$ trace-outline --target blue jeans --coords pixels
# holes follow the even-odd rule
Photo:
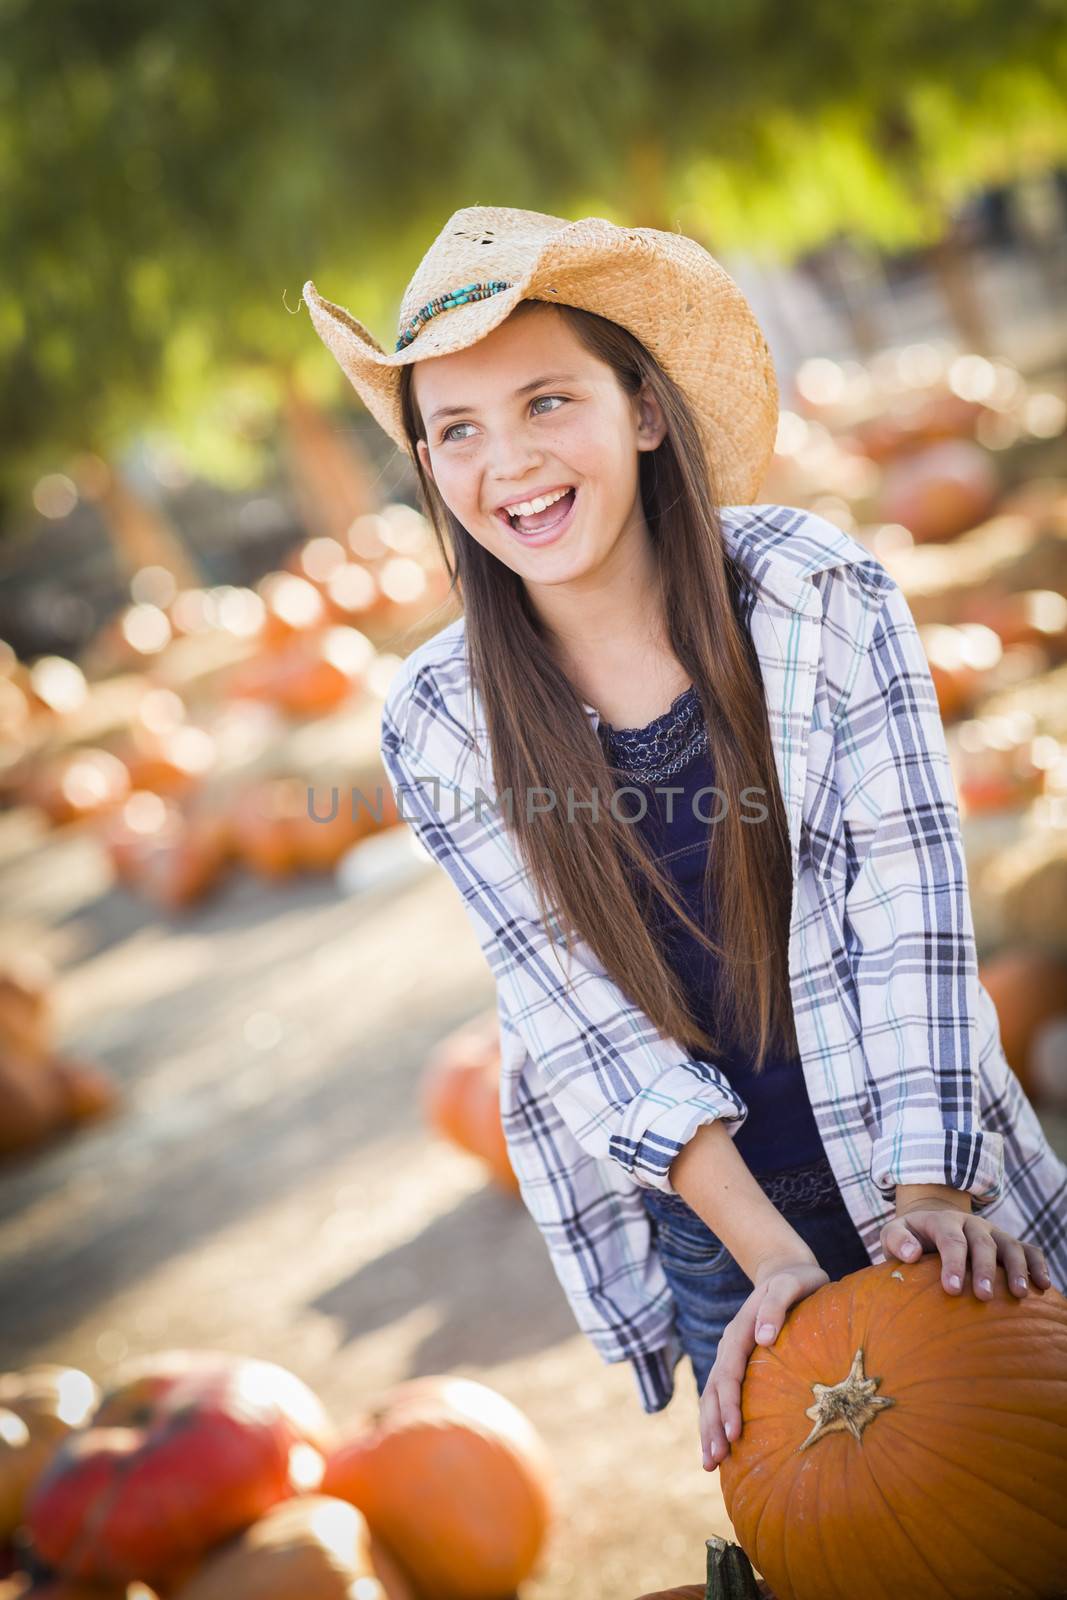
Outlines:
[[[652,1225],[653,1241],[677,1306],[677,1331],[692,1365],[699,1394],[704,1390],[723,1332],[755,1287],[722,1242],[680,1196],[642,1187],[642,1199]],[[799,1193],[794,1207],[787,1200],[777,1208],[812,1251],[832,1282],[871,1264],[870,1256],[824,1163],[820,1197],[810,1181],[799,1186],[808,1190],[807,1200]],[[775,1189],[757,1175],[757,1180],[773,1200]],[[809,1178],[814,1169],[795,1169]]]

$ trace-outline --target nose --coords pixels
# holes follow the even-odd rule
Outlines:
[[[506,495],[512,487],[519,484],[524,476],[539,466],[543,458],[536,441],[520,427],[496,431],[489,438],[487,452],[487,470],[489,479],[492,483],[500,485]]]

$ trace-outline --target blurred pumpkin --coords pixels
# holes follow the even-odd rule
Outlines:
[[[35,714],[44,713],[49,716],[61,718],[81,709],[89,699],[90,689],[84,673],[76,662],[60,655],[42,655],[31,663],[24,685]]]
[[[78,1369],[51,1364],[43,1364],[0,1375],[0,1540],[8,1540],[22,1521],[26,1498],[60,1442],[75,1429],[83,1426],[100,1398],[92,1378]]]
[[[991,1596],[1003,1590],[1006,1572],[1019,1593],[1051,1596],[1060,1591],[1067,1566],[1067,1300],[1055,1287],[1017,1299],[1009,1289],[1003,1265],[996,1264],[993,1300],[945,1293],[936,1250],[909,1264],[892,1258],[829,1283],[792,1307],[774,1345],[756,1348],[747,1366],[741,1397],[742,1431],[719,1468],[725,1506],[739,1541],[775,1592],[800,1600],[851,1600],[864,1592],[898,1592],[912,1600],[942,1600],[946,1594]]]
[[[264,603],[265,613],[259,639],[266,650],[286,648],[295,638],[321,627],[326,619],[326,609],[318,589],[304,577],[282,571],[275,571],[265,575],[254,587]]]
[[[320,1402],[297,1377],[271,1363],[221,1353],[179,1350],[160,1353],[130,1362],[121,1369],[85,1429],[62,1443],[30,1496],[25,1520],[41,1558],[66,1576],[96,1582],[127,1581],[135,1576],[166,1586],[183,1578],[213,1545],[239,1532],[291,1494],[317,1489],[332,1432]]]
[[[300,812],[291,819],[291,836],[294,864],[301,870],[332,870],[350,847],[369,832],[366,812],[358,808],[354,819],[349,794],[343,789],[337,789],[335,805],[333,788],[326,792],[305,786],[305,803]]]
[[[47,1060],[30,1059],[9,1053],[0,1053],[0,1156],[13,1154],[38,1145],[58,1131],[67,1119],[68,1092],[63,1078],[51,1070]]]
[[[361,1512],[348,1502],[320,1495],[308,1495],[277,1505],[236,1538],[209,1555],[187,1583],[175,1592],[171,1600],[413,1600],[412,1591],[388,1551],[373,1537]]]
[[[273,652],[256,655],[233,670],[227,684],[227,694],[268,702],[293,717],[310,718],[328,714],[359,691],[375,654],[373,643],[359,630],[350,626],[334,625],[307,636],[298,636]]]
[[[232,836],[237,858],[261,876],[272,879],[290,875],[298,866],[295,839],[297,822],[308,809],[308,785],[295,777],[265,779],[249,785],[233,799],[231,814]]]
[[[138,1581],[129,1584],[107,1585],[89,1585],[54,1577],[31,1578],[28,1574],[16,1574],[0,1583],[0,1600],[160,1600],[156,1592],[147,1585]]]
[[[376,576],[370,568],[358,561],[348,560],[331,572],[322,587],[330,614],[335,621],[355,624],[361,627],[381,617],[389,603],[383,595]]]
[[[430,1376],[401,1383],[388,1392],[354,1432],[328,1460],[320,1491],[359,1506],[372,1530],[398,1558],[418,1591],[442,1600],[501,1600],[534,1571],[548,1535],[554,1514],[553,1470],[545,1445],[527,1417],[505,1397],[479,1382],[450,1376]]]
[[[1030,1055],[1037,1029],[1053,1018],[1067,1015],[1067,961],[1041,949],[1018,947],[1006,949],[979,964],[979,979],[996,1008],[1005,1056],[1029,1096],[1035,1091],[1030,1071]]]
[[[514,1194],[519,1193],[519,1185],[509,1158],[500,1112],[500,1034],[496,1011],[490,1011],[447,1036],[428,1057],[420,1087],[421,1110],[429,1125],[442,1137],[483,1161],[495,1183]]]
[[[1027,1059],[1027,1071],[1031,1086],[1031,1096],[1036,1104],[1047,1107],[1061,1114],[1067,1112],[1067,1014],[1061,1014],[1037,1026]]]
[[[966,608],[966,620],[982,623],[993,629],[1006,647],[1024,644],[1037,646],[1054,657],[1061,657],[1067,650],[1067,597],[1053,590],[1027,590],[1020,593],[979,595],[972,599]]]
[[[57,1056],[50,1058],[49,1065],[52,1072],[59,1079],[64,1093],[66,1116],[69,1121],[76,1123],[92,1120],[110,1113],[119,1102],[118,1086],[111,1074],[94,1062],[73,1058]]]
[[[228,818],[205,808],[184,810],[177,803],[147,790],[139,790],[130,796],[120,811],[104,821],[101,835],[118,878],[167,908],[177,908],[197,901],[216,885],[233,850]]]
[[[855,424],[851,431],[866,455],[874,461],[885,463],[940,440],[955,438],[973,438],[976,424],[985,409],[977,402],[965,400],[947,389],[913,397],[909,405],[882,411]]]
[[[43,809],[54,826],[61,826],[114,809],[121,805],[130,792],[129,774],[123,762],[108,749],[82,748],[48,760],[31,776],[25,799]]]
[[[28,950],[9,954],[0,965],[0,1049],[30,1059],[42,1059],[52,1048],[54,1024],[54,1004],[53,999],[54,969],[46,957],[38,951]]]
[[[1033,718],[1020,713],[1013,717],[980,716],[961,725],[956,731],[955,760],[958,793],[962,814],[969,816],[1024,807],[1042,791],[1045,770],[1035,761],[1034,727]]]
[[[999,488],[997,476],[984,449],[963,439],[934,443],[888,464],[875,514],[877,520],[904,525],[919,544],[950,539],[976,525],[993,510]]]
[[[156,736],[144,736],[119,751],[130,775],[130,782],[132,790],[149,790],[162,795],[180,795],[189,793],[203,783],[215,764],[216,754],[214,742],[210,734],[200,728],[189,726],[178,728]]]

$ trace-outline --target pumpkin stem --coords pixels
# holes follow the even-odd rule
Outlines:
[[[865,1428],[881,1410],[896,1404],[893,1399],[874,1395],[881,1378],[867,1378],[864,1373],[864,1352],[862,1347],[856,1351],[849,1374],[836,1385],[812,1384],[815,1403],[803,1413],[815,1423],[810,1433],[797,1450],[804,1451],[829,1432],[847,1430],[859,1441]]]
[[[706,1539],[707,1557],[707,1578],[705,1600],[760,1600],[760,1591],[749,1559],[740,1546],[717,1536]]]

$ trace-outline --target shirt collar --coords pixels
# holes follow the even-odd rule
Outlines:
[[[819,607],[811,580],[816,573],[844,564],[854,564],[870,557],[849,535],[824,519],[802,509],[775,505],[721,507],[720,520],[724,544],[731,557],[756,592],[757,601],[771,601],[793,613],[810,614]],[[601,720],[599,712],[591,704],[581,702],[595,732]]]

